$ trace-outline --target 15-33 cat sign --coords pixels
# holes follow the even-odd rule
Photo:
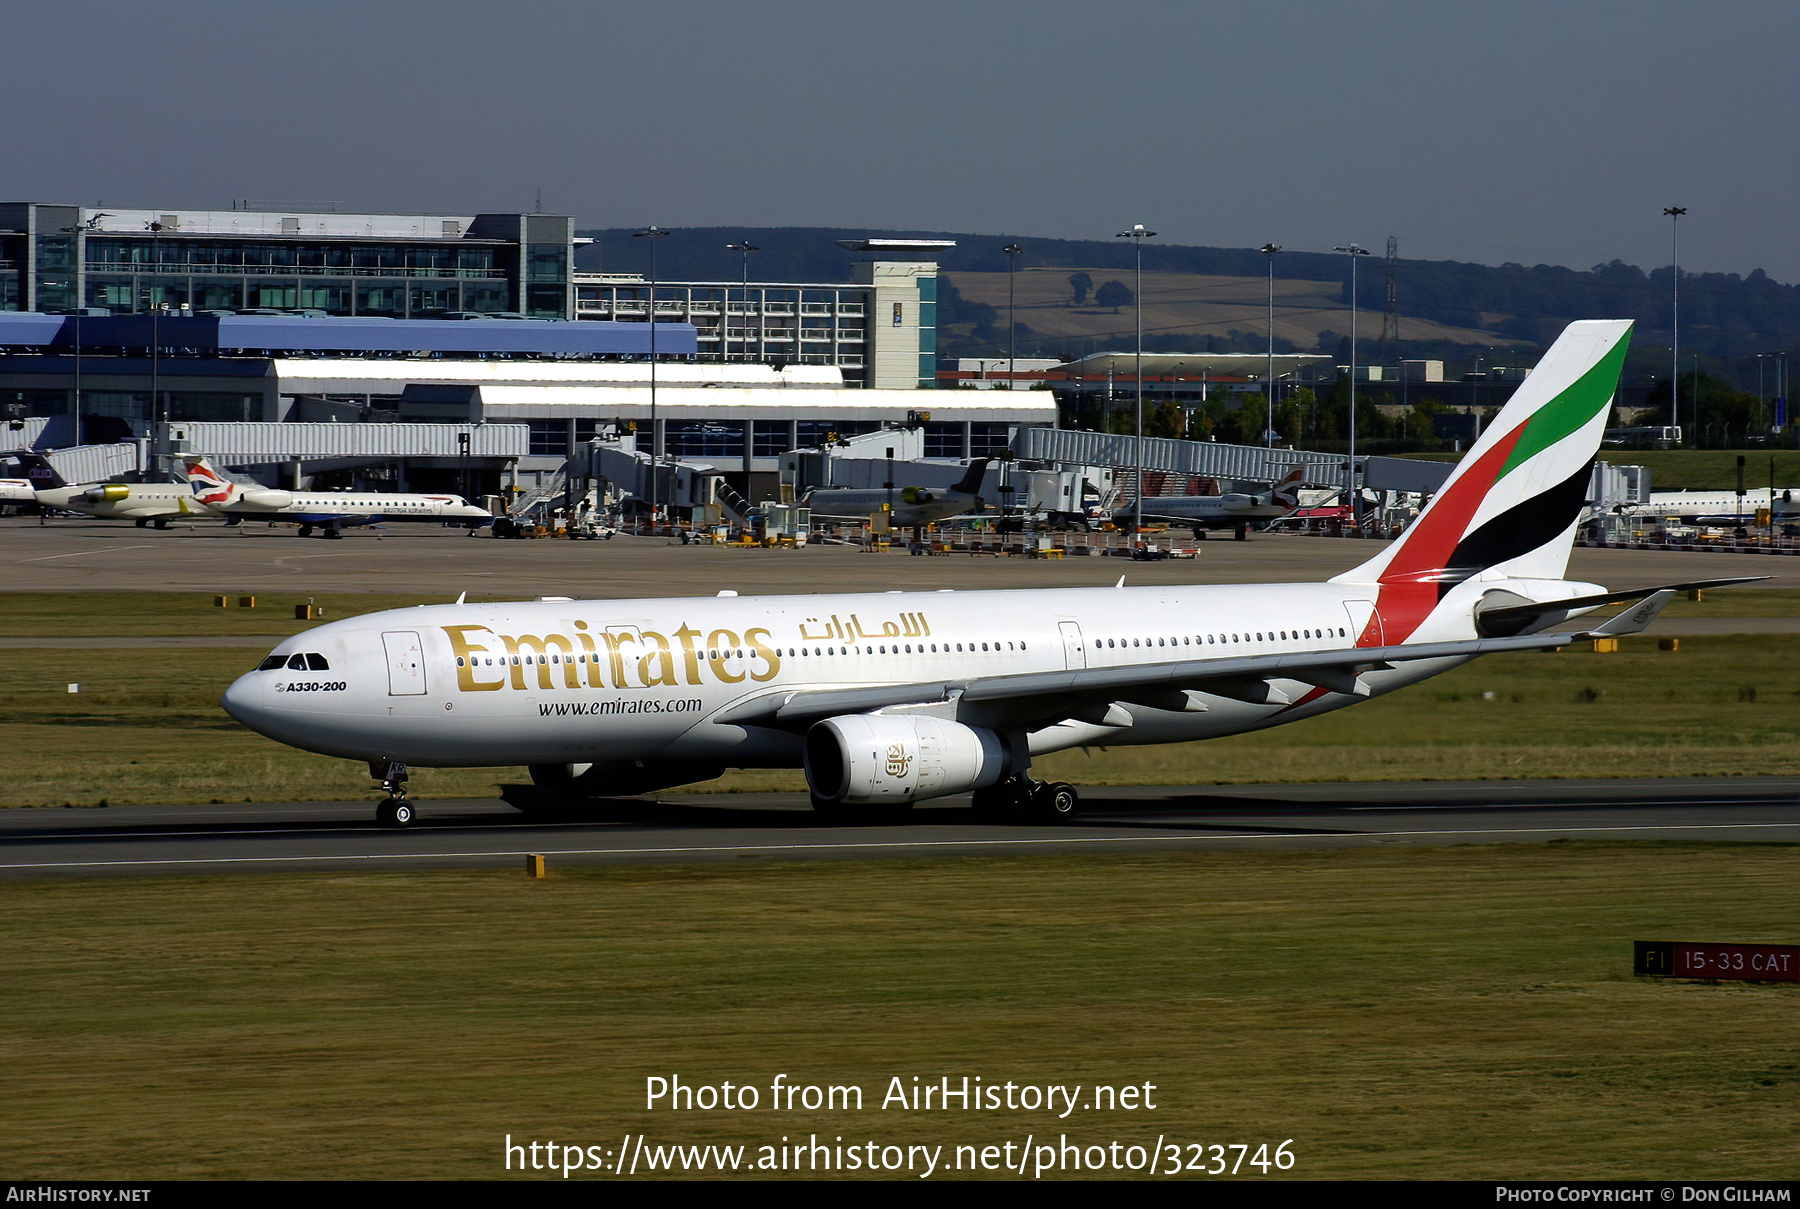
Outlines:
[[[1636,941],[1634,945],[1634,975],[1681,978],[1770,982],[1779,981],[1800,982],[1800,946],[1658,941]]]

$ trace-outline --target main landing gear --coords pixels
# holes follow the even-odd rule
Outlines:
[[[376,807],[376,819],[381,825],[394,828],[407,828],[414,822],[416,817],[414,806],[406,797],[405,785],[409,778],[408,766],[396,761],[370,763],[371,777],[380,781],[382,789],[390,795]]]
[[[988,822],[1017,823],[1059,823],[1072,819],[1079,807],[1079,795],[1072,785],[1063,782],[1047,783],[1033,780],[1023,774],[1018,774],[988,788],[975,791],[971,798],[977,816]]]

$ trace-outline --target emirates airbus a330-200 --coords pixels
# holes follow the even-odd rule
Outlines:
[[[366,762],[387,793],[376,817],[402,827],[415,819],[405,788],[409,766],[527,766],[537,785],[573,794],[626,795],[710,779],[730,767],[803,767],[816,809],[851,819],[938,797],[972,792],[977,811],[999,819],[1063,819],[1078,810],[1077,790],[1028,776],[1033,757],[1079,745],[1157,744],[1205,739],[1294,722],[1408,686],[1486,653],[1553,647],[1583,636],[1541,631],[1613,602],[1631,605],[1587,635],[1639,633],[1685,584],[1620,592],[1564,578],[1577,522],[1628,344],[1628,321],[1580,321],[1567,329],[1414,524],[1371,560],[1324,583],[741,597],[449,604],[385,612],[324,625],[286,640],[223,695],[227,713],[270,738],[307,750]]]

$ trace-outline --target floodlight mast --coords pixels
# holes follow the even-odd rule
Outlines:
[[[1351,351],[1349,371],[1349,436],[1347,470],[1347,491],[1352,521],[1360,526],[1360,511],[1356,480],[1356,401],[1357,323],[1356,266],[1358,257],[1371,255],[1370,251],[1354,243],[1344,246],[1336,246],[1333,250],[1350,256],[1351,275],[1352,315]]]
[[[1686,207],[1664,207],[1663,214],[1671,218],[1672,273],[1672,343],[1671,404],[1670,423],[1672,427],[1678,427],[1679,364],[1679,282],[1678,227],[1679,218],[1688,212]],[[1697,398],[1696,394],[1694,415],[1697,423]]]
[[[1131,239],[1134,252],[1135,263],[1136,341],[1136,430],[1135,445],[1136,479],[1134,527],[1134,549],[1141,549],[1143,540],[1143,503],[1144,469],[1143,445],[1144,435],[1143,410],[1143,339],[1141,269],[1141,255],[1142,241],[1158,234],[1139,223],[1130,230],[1118,233],[1116,237]]]
[[[1266,447],[1272,449],[1274,438],[1274,389],[1275,377],[1273,357],[1273,298],[1272,277],[1274,257],[1282,251],[1280,246],[1268,242],[1260,250],[1265,256],[1268,269],[1268,365],[1265,392],[1267,396],[1268,418],[1266,433]]]
[[[663,446],[662,433],[657,416],[657,364],[656,309],[657,278],[656,255],[657,242],[668,235],[669,231],[653,226],[634,233],[634,238],[648,238],[650,251],[650,279],[648,307],[650,358],[650,414],[652,453],[652,465],[650,475],[650,513],[652,533],[656,532],[659,489],[657,478],[662,459]]]
[[[749,344],[749,325],[748,256],[761,248],[746,241],[727,244],[725,250],[741,252],[743,260],[743,284],[742,288],[744,305],[743,334],[743,359],[747,362],[751,360]],[[725,321],[726,327],[726,359],[729,360],[729,308],[727,304]]]

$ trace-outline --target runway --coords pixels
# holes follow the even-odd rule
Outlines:
[[[0,812],[0,879],[145,874],[180,876],[276,871],[520,867],[526,854],[544,854],[552,870],[572,864],[650,865],[735,860],[881,860],[1075,853],[1526,843],[1572,840],[1800,843],[1800,777],[1726,779],[1397,783],[1091,788],[1084,791],[1082,816],[1063,826],[1000,826],[976,821],[964,797],[922,804],[909,824],[821,825],[800,794],[691,795],[558,805],[522,789],[516,799],[546,808],[527,816],[498,800],[423,801],[420,823],[403,833],[376,826],[367,802],[287,803]]]

